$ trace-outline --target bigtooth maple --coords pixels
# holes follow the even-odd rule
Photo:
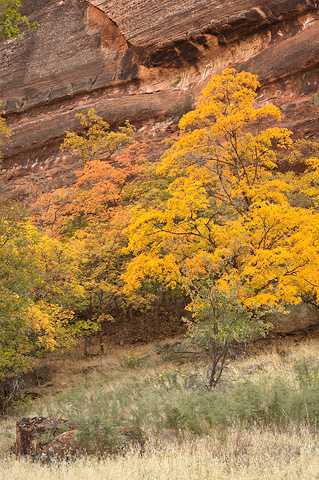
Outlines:
[[[308,170],[302,181],[297,175],[280,173],[277,167],[283,153],[293,158],[295,154],[290,132],[285,128],[266,125],[280,119],[280,110],[271,103],[256,106],[256,90],[259,85],[256,76],[246,72],[236,73],[235,69],[227,69],[220,75],[215,75],[201,94],[194,110],[184,115],[179,124],[180,133],[178,138],[163,156],[158,172],[169,179],[168,200],[159,207],[136,209],[129,228],[129,245],[127,250],[134,255],[125,275],[126,289],[131,295],[151,278],[156,279],[169,288],[179,285],[190,285],[190,279],[196,283],[209,271],[209,276],[222,291],[232,291],[237,288],[240,301],[249,308],[266,308],[300,302],[306,296],[316,299],[319,289],[318,238],[319,218],[316,201],[306,207],[295,201],[297,187],[304,198],[318,198],[318,159],[315,155],[305,160]]]

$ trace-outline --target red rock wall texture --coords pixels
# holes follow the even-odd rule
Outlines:
[[[13,140],[5,152],[4,179],[10,189],[14,185],[23,185],[27,177],[34,176],[38,178],[58,176],[67,178],[73,167],[66,158],[57,154],[59,144],[66,130],[78,128],[75,113],[86,112],[92,107],[114,126],[128,118],[138,126],[165,118],[174,102],[188,95],[196,96],[212,74],[220,72],[225,67],[234,66],[239,70],[248,70],[259,75],[262,86],[259,92],[258,102],[272,101],[282,108],[284,123],[294,130],[311,136],[319,134],[319,17],[317,0],[182,0],[89,0],[24,0],[24,10],[31,20],[37,20],[41,26],[35,31],[26,31],[24,40],[16,39],[1,42],[0,97],[7,115],[7,120],[14,132]]]

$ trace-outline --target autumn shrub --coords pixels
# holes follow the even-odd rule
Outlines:
[[[20,389],[20,374],[35,366],[39,358],[49,351],[72,345],[84,331],[80,325],[75,325],[73,307],[83,299],[83,288],[75,279],[71,266],[77,254],[75,249],[72,253],[57,240],[39,232],[19,205],[0,205],[0,345],[0,407],[3,411],[10,407]],[[85,332],[90,327],[86,323]]]

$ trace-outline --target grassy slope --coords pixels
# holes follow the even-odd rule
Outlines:
[[[177,435],[164,424],[157,426],[158,436],[154,436],[143,457],[137,452],[131,452],[125,457],[111,457],[98,461],[94,458],[80,459],[73,463],[44,467],[27,460],[17,461],[6,452],[14,441],[14,417],[1,422],[0,438],[1,442],[0,479],[74,479],[147,479],[184,480],[205,479],[261,479],[319,479],[319,457],[318,446],[319,438],[310,418],[306,415],[300,422],[287,418],[287,422],[261,422],[256,419],[247,423],[235,421],[225,425],[215,425],[210,427],[209,435],[195,436],[185,429]],[[133,383],[156,379],[168,372],[168,376],[174,375],[177,367],[181,374],[201,370],[201,366],[179,359],[178,363],[164,361],[153,355],[154,347],[148,344],[133,351],[133,359],[137,359],[137,354],[150,356],[138,364],[136,369],[123,368],[123,358],[129,360],[127,348],[115,348],[105,357],[82,359],[78,356],[50,359],[56,370],[55,379],[47,390],[48,395],[28,406],[21,415],[71,414],[79,401],[82,406],[83,414],[95,405],[101,410],[100,391],[107,398]],[[297,383],[294,366],[296,360],[308,359],[313,366],[319,362],[319,340],[313,339],[300,342],[297,346],[292,342],[283,342],[265,347],[253,355],[247,355],[229,365],[226,371],[222,387],[218,395],[225,394],[231,397],[229,389],[246,381],[253,385],[270,382],[273,377],[279,378],[289,386],[294,393]],[[181,393],[170,390],[163,397],[167,402]],[[90,404],[88,392],[95,392],[96,396]],[[186,392],[189,400],[196,394]],[[314,396],[313,402],[319,404],[319,397]],[[87,405],[83,405],[83,398],[87,398]],[[162,395],[163,389],[156,389]],[[126,408],[124,415],[130,413]],[[131,379],[133,372],[136,379]],[[136,398],[131,398],[138,405]]]

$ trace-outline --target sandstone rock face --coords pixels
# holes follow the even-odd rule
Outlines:
[[[258,74],[262,84],[257,102],[275,102],[283,111],[283,124],[299,133],[315,136],[319,131],[319,25],[318,0],[186,0],[182,2],[175,0],[61,0],[24,0],[24,9],[31,21],[37,20],[41,26],[35,31],[24,31],[24,40],[17,39],[0,42],[1,65],[0,80],[0,93],[8,122],[14,133],[11,144],[6,147],[3,175],[6,193],[17,198],[31,178],[41,182],[56,179],[61,183],[71,182],[75,166],[72,160],[59,153],[59,145],[66,131],[79,128],[75,113],[86,113],[92,107],[114,127],[127,119],[139,127],[169,118],[169,112],[175,102],[183,103],[188,95],[194,99],[211,75],[231,66]]]
[[[191,63],[198,61],[202,50],[208,48],[208,35],[216,36],[220,45],[227,45],[258,30],[275,24],[304,12],[315,11],[318,7],[316,0],[285,0],[281,1],[267,0],[185,0],[181,3],[174,0],[164,0],[160,2],[153,0],[130,0],[126,1],[110,0],[90,0],[91,3],[101,10],[116,23],[131,46],[139,52],[146,65],[162,65],[167,67],[168,53],[179,66],[185,63]]]
[[[48,104],[85,92],[95,90],[102,86],[134,77],[137,73],[137,67],[130,63],[131,69],[128,68],[130,50],[123,36],[115,24],[100,11],[85,1],[63,1],[57,2],[48,0],[42,2],[41,7],[35,5],[30,18],[36,18],[40,25],[38,30],[30,32],[25,32],[25,40],[18,39],[2,42],[1,47],[2,66],[1,81],[1,94],[5,101],[4,106],[6,112],[25,111],[39,105]]]

